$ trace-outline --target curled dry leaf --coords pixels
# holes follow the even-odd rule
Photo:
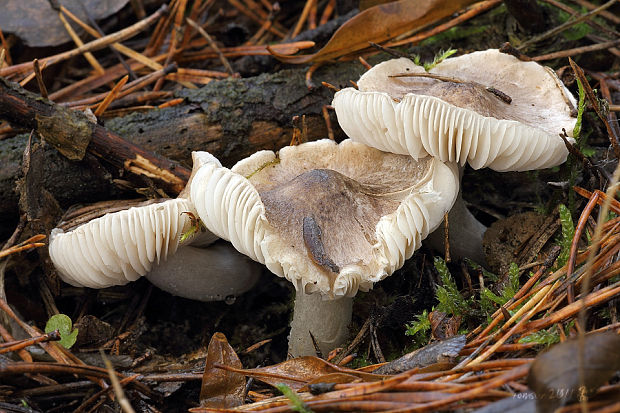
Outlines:
[[[289,56],[280,55],[275,50],[271,50],[274,56],[285,63],[300,64],[311,62],[321,62],[335,59],[368,48],[370,42],[381,43],[414,29],[428,25],[450,15],[475,2],[475,0],[402,0],[389,3],[376,5],[361,12],[345,23],[336,31],[326,45],[316,53],[307,55]]]
[[[553,411],[557,408],[577,400],[584,395],[590,395],[596,392],[599,387],[610,379],[620,368],[620,335],[614,332],[602,332],[586,336],[583,345],[584,357],[583,361],[585,390],[580,388],[579,370],[579,341],[575,339],[555,345],[548,351],[537,356],[530,369],[528,377],[528,385],[536,394],[538,410],[542,412]]]
[[[69,42],[71,38],[62,23],[57,12],[53,10],[48,0],[9,0],[2,2],[0,16],[0,26],[5,33],[10,32],[15,34],[31,47],[37,47],[54,46]],[[129,0],[59,0],[60,4],[79,17],[83,21],[89,21],[85,9],[93,19],[102,19],[115,13],[126,4]],[[72,25],[76,30],[76,26]]]
[[[242,364],[233,348],[229,344],[223,333],[216,332],[212,337],[207,350],[207,355],[200,396],[200,403],[202,407],[227,408],[235,407],[243,404],[243,397],[245,386],[245,377],[241,374],[216,367],[215,364],[229,366],[238,369],[242,369]]]
[[[282,383],[297,391],[309,383],[327,382],[334,380],[333,382],[341,383],[347,374],[352,377],[350,381],[356,379],[360,379],[365,382],[376,381],[384,379],[384,375],[363,372],[335,365],[317,357],[311,356],[305,356],[291,359],[271,366],[249,369],[233,368],[226,366],[219,366],[222,368],[249,376],[273,386]]]
[[[466,342],[466,338],[463,334],[443,341],[439,341],[428,345],[405,355],[384,365],[373,371],[376,374],[395,374],[409,370],[418,367],[426,367],[438,363],[453,361],[459,354]]]

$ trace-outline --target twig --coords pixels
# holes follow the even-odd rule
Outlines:
[[[324,8],[318,24],[320,26],[327,23],[335,8],[336,4],[336,0],[328,0],[328,1]]]
[[[488,10],[497,6],[503,2],[499,0],[488,0],[476,4],[465,12],[453,19],[447,22],[437,26],[430,30],[420,33],[408,38],[396,41],[390,42],[385,45],[388,47],[392,47],[419,42],[458,25]]]
[[[217,45],[205,30],[196,23],[196,22],[189,18],[186,18],[187,23],[192,27],[198,31],[207,41],[212,49],[216,52],[220,60],[230,75],[234,75],[234,71],[232,67],[226,58]]]
[[[49,66],[82,54],[85,52],[98,50],[104,48],[113,43],[122,41],[134,36],[145,29],[167,12],[167,6],[163,5],[159,10],[147,18],[115,33],[100,38],[85,44],[82,46],[72,50],[45,58],[40,60],[41,63],[46,62]],[[5,77],[17,73],[22,73],[26,71],[31,70],[33,66],[33,62],[28,62],[16,65],[5,68],[0,68],[0,77]]]
[[[306,0],[304,7],[296,25],[290,37],[293,38],[297,36],[301,31],[304,25],[313,6],[316,6],[316,0]]]
[[[56,341],[60,340],[61,338],[58,330],[54,330],[54,331],[35,337],[28,339],[21,340],[10,342],[0,343],[0,354],[3,354],[9,352],[17,351],[29,346],[37,344],[41,342]]]
[[[594,16],[604,10],[614,5],[618,0],[611,0],[599,7],[587,13],[583,14],[556,27],[540,35],[533,37],[519,45],[516,49],[522,50],[535,43],[553,36],[577,24]]]
[[[59,8],[58,12],[58,16],[69,35],[78,48],[83,46],[84,44],[77,34],[73,29],[63,14],[63,13]],[[89,63],[93,68],[99,75],[103,74],[105,71],[104,69],[91,52],[84,52],[83,56]]]
[[[102,350],[100,353],[102,357],[104,362],[117,399],[117,401],[125,413],[135,413],[129,401],[126,397],[122,387],[110,361],[105,355]],[[138,377],[137,374],[133,377],[124,378],[126,380],[134,379]]]
[[[237,0],[227,0],[230,4],[242,13],[262,26],[263,22],[260,17],[249,11],[247,7],[242,4]],[[286,34],[274,25],[270,25],[270,26],[267,30],[271,33],[281,38],[285,38]]]
[[[0,30],[0,46],[1,44],[3,51],[4,49],[4,59],[6,59],[5,63],[10,66],[12,65],[12,60],[9,52],[9,48],[5,38],[1,29]],[[1,63],[0,65],[0,69],[2,67]]]
[[[161,70],[162,65],[144,55],[133,50],[120,43],[113,43],[109,46],[114,50],[123,54],[128,57],[133,59],[154,70]],[[97,39],[101,38],[105,35],[100,30],[94,21],[90,22],[95,26],[94,28],[81,21],[81,20],[70,11],[61,5],[60,8],[63,13],[77,24],[90,35]],[[137,78],[130,65],[125,62],[121,57],[118,58],[127,72],[133,79]]]
[[[620,45],[620,39],[615,39],[617,40],[613,40],[601,43],[569,49],[538,56],[532,57],[532,61],[539,61],[550,60],[558,58],[573,56],[593,51],[607,49],[616,45]]]
[[[0,258],[3,258],[9,255],[28,250],[39,247],[45,246],[45,243],[39,242],[46,238],[46,236],[42,234],[38,234],[28,239],[17,245],[2,249],[0,252]]]
[[[607,119],[611,129],[613,130],[616,136],[620,135],[620,128],[618,124],[618,120],[615,111],[620,111],[620,105],[613,105],[612,97],[609,88],[608,83],[608,79],[604,76],[599,82],[601,94],[608,104],[609,112],[607,115]]]
[[[618,25],[620,24],[620,17],[612,13],[607,11],[604,11],[600,13],[601,16],[609,20],[615,24]],[[584,7],[589,10],[593,10],[598,6],[585,0],[572,0],[576,3]]]
[[[608,136],[615,155],[618,160],[620,160],[620,143],[618,142],[619,138],[611,127],[606,116],[604,114],[600,107],[598,100],[595,95],[581,68],[569,57],[569,63],[575,74],[583,86],[586,96],[595,111],[606,127],[609,136]]]
[[[117,98],[123,97],[135,91],[139,90],[165,76],[176,71],[177,69],[176,64],[172,64],[160,70],[151,73],[141,78],[135,80],[124,85],[121,91],[118,93]],[[61,105],[73,108],[83,108],[88,105],[92,105],[104,99],[109,93],[103,93],[87,98],[75,101],[62,103]]]
[[[590,199],[584,208],[577,224],[571,244],[571,248],[570,248],[566,274],[567,279],[573,274],[579,241],[582,235],[587,221],[597,203],[599,196],[596,192],[592,194]],[[567,296],[568,303],[574,302],[574,294],[573,285],[572,283],[568,285]]]
[[[116,98],[120,91],[127,81],[129,77],[126,75],[114,86],[106,96],[102,102],[98,105],[93,114],[98,117],[102,115],[115,98]]]
[[[38,88],[39,86],[40,93],[43,98],[47,98],[48,94],[47,89],[43,80],[41,69],[38,59],[34,59],[33,64],[35,76],[37,80]]]

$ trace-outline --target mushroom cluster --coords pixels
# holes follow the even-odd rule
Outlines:
[[[327,139],[283,148],[277,153],[262,150],[227,169],[208,152],[193,152],[194,166],[190,181],[179,198],[110,214],[69,230],[53,230],[49,253],[63,280],[71,284],[98,288],[126,283],[144,275],[157,285],[177,295],[202,300],[220,299],[250,289],[260,270],[251,260],[265,265],[270,271],[291,281],[297,292],[288,350],[294,356],[316,353],[312,337],[324,354],[345,341],[352,308],[351,297],[398,270],[450,211],[451,226],[469,232],[469,241],[452,237],[458,231],[451,231],[451,252],[483,261],[479,246],[485,227],[477,221],[459,200],[460,167],[467,162],[474,168],[489,167],[500,171],[533,169],[554,166],[564,161],[568,153],[559,134],[563,128],[571,132],[576,120],[570,116],[575,100],[552,72],[533,62],[524,62],[493,49],[445,60],[428,72],[408,59],[394,59],[375,66],[358,80],[359,91],[350,87],[336,93],[333,103],[341,126],[351,139],[338,144]],[[192,216],[197,216],[208,231],[181,241],[192,225]]]

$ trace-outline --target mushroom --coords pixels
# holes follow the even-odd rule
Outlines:
[[[206,247],[218,238],[207,232],[189,237],[187,241],[181,242],[182,236],[190,231],[193,224],[191,218],[196,212],[191,202],[183,197],[159,202],[150,201],[118,212],[109,213],[72,228],[63,225],[51,231],[49,249],[50,256],[61,278],[70,285],[94,288],[103,288],[115,285],[123,285],[144,275],[157,286],[176,295],[204,301],[221,300],[228,296],[239,294],[250,288],[256,280],[260,269],[232,248],[223,244]]]
[[[336,92],[333,102],[340,126],[350,138],[385,151],[410,155],[416,159],[429,154],[445,162],[457,162],[463,166],[466,161],[475,169],[486,167],[499,171],[521,171],[550,167],[565,162],[568,152],[563,141],[558,135],[564,129],[571,135],[576,120],[570,113],[577,103],[552,70],[533,62],[525,62],[495,49],[491,49],[447,59],[427,72],[407,58],[394,59],[380,63],[364,74],[357,83],[359,90],[348,88]]]
[[[274,273],[291,281],[297,290],[294,313],[289,341],[289,352],[295,356],[315,353],[309,331],[314,335],[322,352],[328,352],[346,339],[347,325],[351,318],[352,298],[359,290],[367,291],[376,282],[393,273],[410,257],[430,231],[436,228],[452,205],[458,191],[458,177],[455,165],[450,166],[430,157],[414,160],[409,156],[386,153],[349,140],[338,144],[328,139],[282,148],[277,155],[270,151],[261,151],[239,162],[231,169],[224,168],[216,158],[205,152],[195,152],[190,196],[204,225],[216,235],[231,242],[240,252],[265,265]]]
[[[513,56],[491,49],[447,59],[428,71],[405,58],[394,59],[380,63],[361,76],[357,83],[359,90],[348,88],[336,92],[333,102],[340,126],[350,138],[385,151],[410,155],[416,159],[430,155],[446,162],[457,162],[462,166],[467,162],[475,169],[486,167],[499,171],[520,171],[552,167],[565,161],[568,151],[559,135],[564,128],[571,135],[576,120],[571,114],[576,102],[552,70],[533,62],[523,62]],[[484,260],[481,244],[486,227],[475,219],[463,204],[460,194],[449,216],[450,227],[458,229],[450,232],[450,253],[457,258],[469,257],[482,264]],[[435,233],[429,238],[435,248],[443,244],[443,234]]]

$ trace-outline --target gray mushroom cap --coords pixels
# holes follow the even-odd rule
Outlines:
[[[436,157],[445,162],[469,163],[474,169],[487,167],[500,171],[515,171],[537,169],[554,166],[565,161],[568,151],[559,135],[564,127],[570,137],[576,121],[570,114],[576,103],[574,98],[561,83],[553,71],[534,62],[523,62],[512,56],[493,49],[446,59],[428,72],[444,79],[412,76],[406,74],[426,74],[425,69],[404,58],[390,60],[376,65],[357,81],[359,89],[347,88],[336,93],[333,102],[341,127],[350,138],[385,151],[410,155],[417,159],[429,155]],[[502,94],[507,95],[511,102],[501,98]]]
[[[328,297],[353,296],[359,289],[366,290],[402,266],[405,259],[410,257],[430,231],[436,228],[452,205],[458,192],[458,174],[455,168],[430,157],[416,161],[407,156],[386,153],[348,140],[338,145],[329,139],[281,149],[277,155],[270,151],[261,151],[239,162],[231,169],[224,168],[213,156],[205,152],[193,154],[195,168],[190,186],[190,195],[202,221],[210,231],[233,244],[240,252],[265,265],[274,273],[291,281],[298,290],[306,293],[319,292]]]

